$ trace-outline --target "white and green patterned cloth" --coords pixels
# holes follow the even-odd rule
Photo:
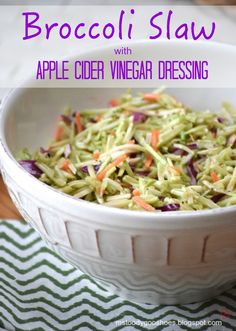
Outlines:
[[[58,331],[97,330],[101,331],[124,330],[163,330],[167,331],[190,330],[231,330],[236,330],[236,287],[212,301],[181,306],[162,306],[142,305],[122,300],[121,298],[108,292],[98,285],[89,277],[77,270],[48,248],[35,231],[26,224],[15,221],[0,221],[0,330],[33,331]],[[191,327],[186,324],[181,326],[177,325],[157,325],[161,322],[178,321],[192,323]],[[222,321],[222,326],[196,326],[206,321]],[[121,325],[123,323],[135,325]]]

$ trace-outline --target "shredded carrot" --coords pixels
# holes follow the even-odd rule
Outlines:
[[[141,198],[139,197],[141,196],[135,196],[132,198],[134,202],[142,208],[148,211],[155,211],[155,208],[151,206],[151,205],[147,203]]]
[[[216,138],[216,133],[215,132],[211,132],[212,138]]]
[[[97,190],[96,190],[99,195],[102,195],[102,188],[101,184],[98,188],[97,186]]]
[[[160,99],[160,95],[158,94],[150,93],[146,93],[148,94],[144,94],[143,99],[144,100],[150,102],[156,102]]]
[[[159,130],[155,129],[154,128],[151,132],[151,145],[154,150],[158,149],[157,148],[157,145],[159,141],[159,138],[160,134]]]
[[[141,194],[139,190],[135,189],[134,189],[132,193],[134,197],[135,196],[140,196]]]
[[[102,118],[102,116],[101,115],[97,115],[95,118],[95,119],[98,123]]]
[[[129,144],[135,144],[135,140],[130,140],[126,143]]]
[[[174,170],[178,175],[179,173],[180,175],[181,171],[178,167],[172,166],[169,167]]]
[[[64,128],[62,126],[58,125],[55,132],[55,140],[58,141],[62,140],[62,138],[64,134]]]
[[[157,145],[159,141],[159,137],[160,133],[159,130],[155,129],[154,128],[151,132],[151,145],[154,150],[157,150]],[[144,166],[145,169],[149,169],[152,164],[153,160],[153,157],[149,154],[146,159]]]
[[[109,103],[109,104],[111,107],[115,107],[119,105],[120,105],[120,100],[118,99],[111,99]]]
[[[130,111],[126,109],[122,112],[126,115],[130,115]]]
[[[83,129],[81,122],[81,116],[79,112],[77,112],[76,115],[76,123],[77,133],[80,133]]]
[[[152,164],[153,160],[153,159],[152,155],[149,154],[146,159],[144,166],[145,170],[149,169]]]
[[[65,171],[73,175],[73,174],[69,166],[70,166],[71,162],[69,159],[66,159],[63,163],[61,167],[60,168]]]
[[[97,175],[97,179],[100,180],[102,180],[108,171],[114,167],[118,166],[120,164],[126,160],[128,156],[126,154],[124,155],[123,155],[117,158],[109,165],[102,171]]]
[[[210,174],[212,182],[217,182],[219,179],[218,174],[217,176],[216,172],[212,171]]]
[[[98,160],[99,160],[100,156],[100,152],[99,151],[95,151],[93,154],[93,159]]]
[[[173,169],[174,169],[176,173],[180,174],[181,172],[182,171],[178,168],[174,166]]]

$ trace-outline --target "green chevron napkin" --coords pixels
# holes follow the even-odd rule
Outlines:
[[[99,330],[103,331],[122,330],[128,331],[137,330],[163,330],[167,331],[190,330],[230,330],[236,330],[236,287],[230,291],[209,302],[180,306],[162,306],[142,305],[122,300],[121,298],[108,292],[94,282],[91,278],[77,270],[48,248],[35,231],[26,224],[15,221],[0,221],[0,330],[33,331],[56,331]]]

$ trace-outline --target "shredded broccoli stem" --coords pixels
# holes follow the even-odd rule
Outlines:
[[[134,97],[129,91],[116,100],[116,105],[106,108],[81,110],[78,117],[68,108],[57,123],[61,136],[57,135],[57,139],[52,140],[48,147],[32,153],[25,148],[18,153],[17,157],[19,161],[34,162],[40,173],[39,180],[59,190],[76,198],[98,203],[108,206],[133,210],[167,211],[176,210],[198,210],[228,206],[236,204],[236,109],[227,103],[223,104],[222,113],[218,114],[208,111],[200,112],[194,111],[164,92],[162,88],[147,95],[141,93]],[[139,197],[134,198],[135,194]]]

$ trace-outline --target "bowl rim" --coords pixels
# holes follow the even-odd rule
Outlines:
[[[188,219],[188,222],[200,217],[216,216],[223,215],[228,212],[236,212],[236,205],[211,209],[198,210],[194,211],[189,211],[149,212],[144,210],[137,211],[106,206],[76,198],[58,190],[42,182],[30,174],[18,163],[9,149],[5,137],[5,121],[10,104],[20,96],[25,90],[31,89],[34,87],[25,87],[26,83],[28,84],[33,81],[32,77],[26,79],[22,85],[14,89],[10,89],[4,97],[0,106],[0,147],[2,151],[0,154],[0,165],[3,158],[12,169],[19,173],[20,179],[28,181],[30,187],[39,188],[39,191],[44,190],[52,195],[54,195],[63,199],[75,208],[83,207],[92,211],[104,213],[111,216],[112,214],[117,216],[135,219],[142,221],[144,218],[148,221],[160,222],[164,220],[166,222],[174,219],[180,221],[184,219]],[[211,46],[222,49],[231,50],[236,53],[236,46],[229,44],[221,43],[212,41],[210,42],[202,41],[182,40],[180,41],[163,39],[155,41],[145,40],[127,41],[122,44],[129,46],[148,43],[163,45],[168,47],[170,44],[199,45],[203,45],[207,47]],[[76,54],[82,56],[97,53],[102,54],[100,53],[121,45],[117,43],[106,46],[98,47]],[[213,222],[218,217],[211,218]],[[71,59],[75,58],[75,55],[68,58]],[[44,199],[38,199],[42,201]]]

